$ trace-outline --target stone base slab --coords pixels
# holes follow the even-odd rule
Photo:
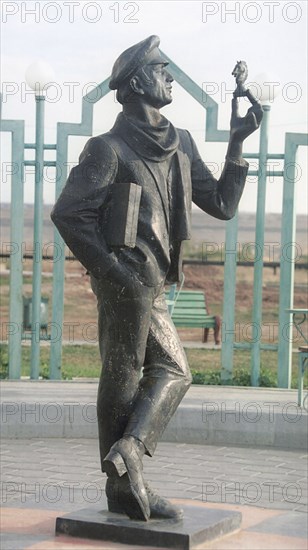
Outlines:
[[[205,508],[202,504],[198,506],[183,505],[184,517],[181,521],[171,520],[150,520],[146,522],[132,520],[123,515],[108,512],[99,508],[87,508],[77,511],[56,519],[56,535],[64,534],[76,537],[88,538],[125,544],[136,545],[146,548],[147,546],[183,550],[190,550],[195,546],[222,536],[239,528],[241,524],[241,513],[235,511]]]

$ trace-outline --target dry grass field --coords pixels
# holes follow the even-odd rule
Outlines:
[[[89,278],[85,273],[85,269],[76,261],[69,261],[66,266],[64,308],[64,322],[63,337],[65,341],[72,340],[79,343],[83,341],[91,343],[95,340],[96,330],[96,299],[91,290]],[[223,290],[223,266],[198,266],[186,265],[184,269],[185,279],[185,284],[184,288],[201,289],[205,292],[208,309],[211,314],[222,316]],[[279,268],[275,275],[272,268],[265,268],[263,279],[263,315],[264,329],[262,333],[264,342],[272,342],[273,335],[277,336],[278,311],[279,303]],[[252,321],[253,293],[253,267],[238,267],[237,272],[236,307],[236,337],[243,333],[243,326],[249,326]],[[307,308],[307,270],[295,270],[294,299],[294,307]],[[8,272],[2,271],[0,293],[1,291],[1,312],[2,328],[8,321],[9,291],[9,281]],[[51,321],[52,281],[52,261],[43,261],[42,296],[49,298],[49,321]],[[24,295],[30,298],[32,291],[31,260],[24,260]],[[201,340],[201,329],[179,329],[183,340]],[[273,327],[272,331],[267,328],[270,323]],[[210,330],[210,342],[214,339]],[[1,263],[2,267],[6,268],[6,263]],[[6,334],[2,334],[3,341]]]
[[[65,282],[64,316],[63,337],[64,341],[63,352],[63,374],[64,378],[98,377],[101,367],[98,349],[97,338],[96,299],[90,287],[89,278],[80,264],[76,261],[67,263]],[[213,314],[222,316],[223,282],[223,268],[219,266],[185,266],[186,288],[201,289],[205,291],[209,310]],[[249,341],[252,310],[253,268],[239,267],[237,277],[235,341]],[[278,329],[279,269],[275,276],[272,268],[264,269],[262,343],[277,343]],[[186,349],[191,371],[201,373],[210,372],[211,383],[215,383],[220,369],[220,350],[214,347],[213,332],[210,330],[209,341],[213,345],[212,349]],[[294,303],[296,307],[307,307],[307,271],[299,270],[295,272]],[[238,384],[246,385],[250,364],[250,351],[235,350],[234,364],[239,380]],[[271,382],[266,385],[275,385],[277,370],[277,352],[262,351],[261,356],[261,369],[266,369],[265,376],[269,373]],[[1,275],[1,305],[2,327],[6,327],[8,319],[9,291],[8,274]],[[49,298],[49,318],[51,322],[52,278],[52,263],[45,261],[42,285],[42,295]],[[202,329],[179,329],[180,336],[184,344],[188,341],[201,342],[202,336]],[[48,377],[49,363],[49,345],[43,342],[41,353],[41,375]],[[30,368],[30,349],[29,342],[25,342],[23,353],[23,362],[22,375],[29,376]],[[31,296],[31,275],[26,274],[24,278],[24,296]],[[293,354],[293,387],[297,386],[297,355]],[[24,267],[26,273],[31,272],[31,261],[27,260]],[[5,347],[3,363],[7,362]],[[299,342],[294,333],[296,348]],[[6,340],[5,332],[1,339]],[[213,370],[217,375],[212,376]]]

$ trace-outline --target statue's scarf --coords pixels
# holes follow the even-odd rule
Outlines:
[[[160,125],[155,127],[137,120],[133,122],[121,112],[117,118],[114,130],[121,129],[121,136],[128,144],[132,148],[142,157],[148,160],[156,162],[160,162],[169,158],[176,152],[179,144],[179,137],[176,128],[164,117],[162,117]]]

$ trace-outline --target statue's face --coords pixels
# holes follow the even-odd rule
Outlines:
[[[172,89],[171,83],[174,80],[164,64],[151,64],[146,66],[138,72],[138,79],[142,93],[141,95],[144,101],[155,108],[160,108],[172,102],[172,97],[171,93]]]

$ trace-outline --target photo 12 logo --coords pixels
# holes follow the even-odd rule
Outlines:
[[[3,1],[1,4],[1,23],[7,23],[14,18],[23,23],[39,23],[43,22],[53,24],[62,21],[73,24],[78,20],[82,20],[87,23],[92,24],[102,21],[117,23],[140,23],[137,15],[140,10],[139,4],[135,2],[89,2],[83,1],[45,2],[41,1],[31,2],[28,1],[16,2]]]

